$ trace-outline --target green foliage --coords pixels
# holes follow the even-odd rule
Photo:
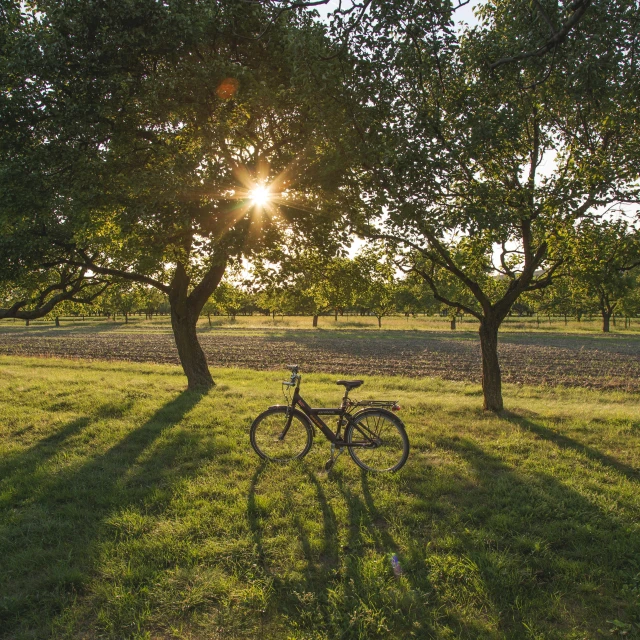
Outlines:
[[[357,305],[372,312],[378,320],[378,326],[381,327],[381,321],[383,317],[395,311],[398,290],[394,270],[394,265],[389,256],[384,254],[380,248],[374,246],[364,248],[354,260],[354,265],[360,276],[360,285],[356,300]]]
[[[230,282],[223,281],[219,284],[214,293],[206,304],[203,309],[203,313],[220,313],[229,315],[235,318],[236,314],[245,308],[250,304],[250,296],[238,286]]]
[[[0,281],[14,281],[40,269],[49,278],[58,264],[85,278],[123,279],[157,287],[166,293],[177,272],[184,269],[193,288],[211,288],[212,273],[233,256],[248,255],[266,244],[271,245],[287,230],[320,238],[330,234],[336,217],[321,196],[325,186],[338,184],[341,169],[335,149],[328,149],[324,127],[339,126],[340,116],[325,95],[335,78],[336,62],[318,62],[326,44],[322,29],[306,11],[279,11],[267,4],[230,2],[164,3],[113,0],[95,5],[36,2],[13,7],[2,29],[3,47],[0,59],[2,142],[0,150],[0,226],[3,258]],[[251,185],[271,182],[278,206],[256,207],[247,202]],[[197,301],[202,305],[212,290]]]
[[[478,317],[483,334],[483,373],[486,379],[485,408],[501,410],[497,340],[498,328],[522,294],[549,286],[564,261],[557,242],[570,234],[575,222],[601,206],[639,201],[640,156],[636,145],[629,144],[640,133],[640,121],[633,97],[640,87],[634,53],[640,7],[626,0],[611,0],[589,8],[572,34],[548,56],[534,56],[493,69],[491,63],[506,55],[533,48],[541,39],[540,28],[565,21],[559,4],[543,2],[528,6],[503,0],[482,4],[480,25],[463,31],[454,27],[450,2],[426,9],[422,3],[400,2],[372,6],[356,26],[348,47],[352,64],[347,80],[361,141],[354,158],[366,184],[359,213],[361,234],[388,240],[423,276],[440,302]],[[532,22],[532,15],[545,18]]]
[[[578,295],[587,300],[602,314],[604,322],[604,330],[609,331],[608,320],[623,305],[625,300],[638,286],[637,276],[640,265],[640,232],[635,228],[630,226],[623,220],[595,222],[591,220],[583,220],[569,237],[568,260],[570,261],[571,285]],[[632,305],[633,298],[629,296],[627,306]]]

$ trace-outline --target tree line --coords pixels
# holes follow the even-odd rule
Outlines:
[[[496,411],[503,409],[497,330],[516,305],[547,302],[551,292],[583,281],[582,296],[597,298],[605,329],[635,277],[640,166],[638,147],[638,4],[630,0],[516,3],[498,0],[477,7],[478,25],[465,28],[456,19],[463,2],[428,3],[416,0],[361,0],[315,10],[322,2],[207,0],[198,3],[110,0],[92,4],[44,1],[3,3],[0,18],[0,317],[31,319],[48,315],[60,304],[86,304],[132,283],[167,296],[177,349],[191,389],[214,385],[194,327],[228,271],[247,261],[257,266],[256,279],[279,279],[300,293],[312,316],[323,312],[322,277],[327,281],[353,235],[384,244],[384,255],[374,259],[371,286],[382,309],[386,280],[380,270],[391,264],[425,286],[436,301],[479,320],[484,408]]]
[[[343,315],[374,316],[380,329],[385,317],[396,314],[407,316],[438,315],[448,318],[452,331],[457,328],[457,318],[464,315],[461,309],[439,302],[423,278],[413,272],[403,273],[381,246],[364,246],[355,257],[338,256],[328,257],[308,252],[298,255],[281,255],[278,262],[256,262],[246,274],[222,280],[201,310],[201,317],[207,317],[211,327],[211,316],[228,316],[233,319],[238,315],[304,316],[310,318],[312,327],[317,327],[319,316],[333,316],[334,320]],[[564,318],[565,325],[570,318],[580,321],[585,317],[600,316],[602,332],[609,332],[612,319],[621,318],[625,327],[640,314],[640,243],[622,222],[599,225],[598,232],[608,232],[607,241],[594,242],[592,226],[581,230],[582,238],[572,248],[579,258],[549,287],[523,295],[511,310],[510,315],[522,317],[543,316]],[[131,284],[110,287],[90,304],[60,303],[49,316],[57,321],[60,315],[97,315],[115,319],[119,315],[127,322],[131,314],[145,315],[148,320],[158,315],[171,315],[170,299],[153,288]],[[496,289],[504,285],[499,276],[494,275]]]

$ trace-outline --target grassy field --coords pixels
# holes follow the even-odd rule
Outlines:
[[[560,317],[507,317],[500,328],[502,332],[562,333],[601,334],[602,322],[598,315],[589,318],[585,317],[579,322],[571,318],[566,321]],[[279,329],[288,330],[292,329],[313,330],[311,317],[293,316],[275,316],[254,315],[250,316],[237,316],[235,320],[226,316],[211,316],[211,326],[206,316],[201,316],[198,327],[204,331],[210,326],[214,328],[237,331],[263,329],[268,330]],[[64,317],[60,319],[62,327],[87,327],[113,324],[116,330],[129,332],[144,331],[171,332],[170,318],[166,316],[156,316],[148,321],[142,316],[131,316],[125,325],[124,316],[118,315],[115,322],[101,317]],[[450,329],[450,321],[447,317],[418,315],[414,317],[405,317],[401,315],[392,315],[382,319],[382,330],[415,331],[444,331]],[[371,316],[341,315],[336,322],[332,316],[320,316],[318,329],[327,331],[342,330],[378,330],[377,318]],[[625,328],[623,319],[617,318],[615,326],[612,319],[611,332],[617,334],[640,335],[640,318],[632,318],[629,326]],[[464,316],[457,319],[457,330],[477,332],[478,323],[472,316]],[[11,320],[0,320],[0,330],[23,329],[25,321]],[[30,322],[31,327],[54,326],[54,319],[43,319]]]
[[[361,394],[400,399],[413,453],[402,473],[389,477],[366,476],[344,455],[329,475],[321,470],[329,454],[328,444],[319,438],[305,461],[286,467],[261,465],[249,447],[247,431],[254,415],[280,399],[280,373],[230,369],[214,371],[219,386],[204,396],[187,392],[180,369],[169,366],[0,357],[0,638],[12,638],[363,638],[557,638],[638,637],[640,630],[640,406],[637,394],[507,385],[504,401],[510,411],[501,417],[483,414],[478,386],[430,379],[368,377]],[[334,405],[340,395],[333,375],[305,375],[303,390],[313,403]],[[389,559],[396,553],[403,571],[395,576]]]

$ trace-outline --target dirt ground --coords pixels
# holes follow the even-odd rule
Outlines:
[[[480,350],[477,336],[472,332],[358,331],[225,331],[216,329],[198,334],[210,365],[220,367],[244,367],[262,370],[276,370],[288,363],[298,363],[303,371],[328,373],[347,376],[376,375],[436,376],[451,380],[480,382]],[[640,340],[634,336],[595,336],[591,335],[506,333],[501,335],[499,350],[504,381],[513,383],[578,386],[640,391]],[[29,328],[0,331],[0,354],[49,356],[165,363],[179,363],[172,335],[166,332],[127,332],[117,325],[89,329],[73,328],[67,329]]]

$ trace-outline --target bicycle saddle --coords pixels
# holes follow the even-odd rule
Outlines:
[[[341,385],[345,386],[347,390],[355,389],[356,388],[362,385],[365,382],[362,380],[340,380],[336,382],[337,385]]]

